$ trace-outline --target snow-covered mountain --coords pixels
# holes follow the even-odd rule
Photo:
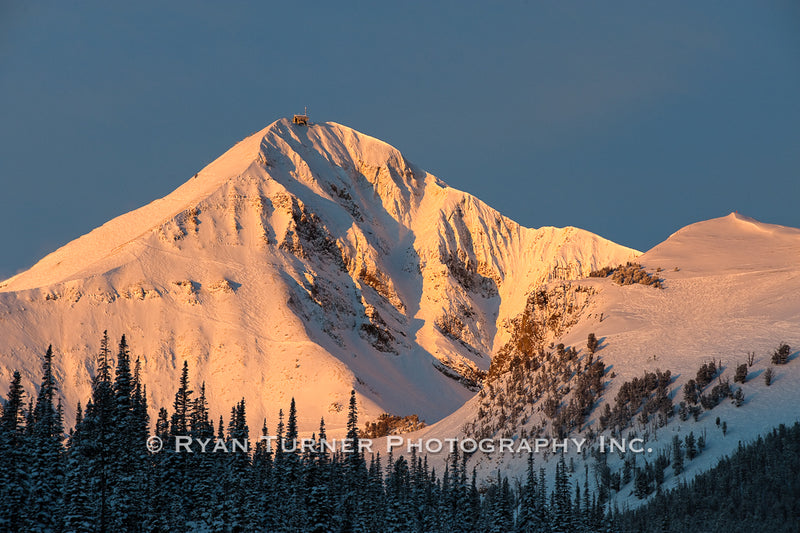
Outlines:
[[[437,439],[480,436],[496,439],[505,436],[551,437],[556,417],[547,416],[545,402],[560,391],[560,409],[568,410],[575,397],[577,375],[586,370],[588,358],[587,336],[594,332],[601,344],[593,358],[604,363],[604,389],[580,428],[572,428],[568,436],[580,438],[601,432],[600,419],[606,404],[613,407],[623,384],[642,377],[645,372],[670,371],[671,379],[666,391],[676,407],[676,414],[662,424],[655,412],[645,424],[640,418],[639,404],[631,405],[634,420],[617,435],[643,437],[653,452],[643,456],[651,464],[659,450],[669,452],[673,437],[704,436],[705,448],[695,460],[685,462],[685,472],[678,476],[668,467],[664,487],[670,487],[714,465],[719,458],[735,451],[740,442],[749,442],[780,424],[800,421],[800,356],[800,230],[760,222],[734,212],[727,216],[686,226],[636,260],[645,270],[661,279],[662,288],[640,284],[620,285],[610,277],[594,277],[566,282],[569,289],[590,293],[584,312],[568,332],[555,340],[577,350],[572,373],[552,370],[566,366],[551,359],[538,369],[525,371],[522,379],[498,379],[487,393],[483,391],[441,422],[405,436],[410,439]],[[742,391],[744,400],[738,407],[727,397],[711,409],[704,407],[698,417],[680,418],[677,407],[684,398],[683,387],[697,376],[700,366],[713,360],[721,370],[702,391],[710,396],[715,385],[725,383]],[[527,454],[475,454],[470,462],[489,477],[499,465],[509,475],[523,478]],[[631,482],[611,497],[619,507],[638,504]],[[774,364],[770,359],[782,342],[792,347],[786,364]],[[754,354],[744,384],[733,381],[737,367],[748,362],[748,354]],[[553,475],[556,461],[541,454],[535,459]],[[572,452],[576,465],[576,480],[583,484],[583,458]],[[608,457],[612,470],[621,471],[622,461],[615,452]],[[587,456],[592,488],[596,479],[595,460]],[[769,386],[763,376],[769,367],[774,375]]]
[[[126,333],[135,358],[140,356],[150,407],[170,406],[181,365],[187,359],[195,388],[205,381],[213,414],[225,414],[243,396],[252,422],[266,416],[274,428],[277,410],[297,398],[301,430],[312,430],[323,415],[333,432],[344,425],[349,390],[357,389],[363,419],[385,412],[403,415],[414,413],[431,423],[453,412],[472,396],[495,354],[511,335],[510,319],[520,314],[533,291],[545,283],[587,276],[591,270],[632,260],[640,253],[576,228],[524,228],[468,194],[454,189],[409,162],[398,150],[376,139],[332,122],[301,127],[284,118],[243,140],[168,196],[114,219],[47,256],[30,269],[0,283],[0,390],[6,389],[13,371],[19,369],[29,392],[39,380],[41,355],[51,342],[56,352],[56,370],[69,420],[78,401],[86,400],[103,329],[114,339]]]

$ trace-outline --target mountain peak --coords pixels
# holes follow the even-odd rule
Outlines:
[[[144,371],[156,385],[152,405],[166,405],[174,392],[170,376],[185,359],[219,396],[224,408],[241,399],[241,390],[251,391],[248,405],[259,419],[294,396],[315,423],[322,415],[332,426],[343,422],[350,389],[358,389],[364,414],[416,414],[432,423],[464,403],[487,370],[496,347],[505,343],[510,322],[526,305],[531,293],[548,282],[579,278],[596,269],[633,259],[639,253],[578,228],[524,228],[469,194],[450,187],[413,164],[389,144],[334,122],[300,125],[283,118],[244,139],[167,196],[117,218],[53,252],[30,269],[0,284],[0,316],[6,317],[0,353],[12,353],[16,368],[36,359],[34,347],[46,341],[61,349],[69,406],[88,393],[91,354],[103,329],[116,336],[124,333],[143,355]]]
[[[337,158],[341,160],[354,159],[359,159],[370,165],[384,164],[388,162],[397,162],[404,159],[399,150],[384,141],[360,132],[352,128],[333,122],[311,123],[304,125],[294,124],[288,117],[276,121],[256,135],[261,135],[265,142],[278,138],[285,142],[290,143],[295,147],[299,145],[307,149],[313,149],[327,154],[333,160]]]
[[[765,223],[737,212],[732,212],[726,216],[699,222],[689,225],[672,234],[668,239],[643,255],[641,261],[649,266],[669,269],[677,266],[684,270],[694,272],[717,272],[768,269],[778,265],[784,265],[786,256],[800,256],[800,229]]]
[[[403,202],[398,202],[398,195],[408,200],[418,187],[417,180],[427,174],[413,168],[397,149],[382,141],[342,125],[330,122],[301,126],[284,117],[240,141],[170,194],[112,220],[46,256],[31,268],[0,283],[0,292],[29,289],[66,281],[80,275],[91,264],[103,261],[127,248],[144,235],[185,212],[195,210],[198,205],[233,181],[276,180],[289,189],[295,189],[294,180],[321,193],[332,185],[315,183],[322,176],[339,182],[331,187],[348,194],[341,186],[350,187],[350,177],[366,176],[381,194],[394,193],[386,202],[397,212]],[[333,174],[328,171],[332,167],[339,170]]]

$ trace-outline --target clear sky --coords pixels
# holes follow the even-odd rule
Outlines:
[[[390,142],[417,164],[457,188],[471,192],[524,226],[574,225],[644,251],[686,224],[738,211],[763,221],[800,227],[800,3],[796,2],[346,2],[27,2],[0,0],[0,279],[27,268],[45,254],[114,217],[169,193],[240,139],[308,105],[312,121],[335,121]]]

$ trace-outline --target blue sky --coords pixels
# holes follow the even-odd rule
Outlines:
[[[41,2],[31,6],[12,0],[0,3],[0,279],[26,268],[47,253],[112,218],[170,192],[241,138],[308,105],[313,120],[339,122],[392,143],[412,161],[456,187],[470,192],[525,226],[579,226],[631,247],[647,250],[684,225],[738,211],[766,222],[800,227],[800,5],[796,2],[394,2],[271,3],[155,2]]]

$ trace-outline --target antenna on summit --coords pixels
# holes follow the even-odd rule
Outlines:
[[[309,121],[308,118],[307,110],[307,106],[305,106],[304,109],[304,114],[300,115],[295,114],[293,117],[293,124],[308,126]]]

